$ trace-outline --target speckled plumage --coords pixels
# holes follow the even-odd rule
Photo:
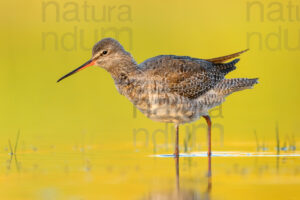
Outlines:
[[[123,58],[116,63],[109,67],[104,67],[107,71],[111,73],[118,91],[129,99],[137,108],[149,118],[156,121],[180,124],[186,123],[194,121],[207,114],[210,109],[221,104],[229,94],[236,91],[252,87],[257,81],[257,79],[225,79],[225,75],[236,68],[235,65],[239,60],[239,58],[227,63],[221,63],[224,61],[238,56],[241,52],[227,56],[208,60],[193,58],[186,56],[162,55],[151,58],[139,64],[135,62],[131,55],[122,48],[119,47],[123,53],[118,56]],[[99,50],[108,44],[106,40],[104,46],[101,41],[93,48]],[[112,44],[120,45],[113,40]],[[99,66],[103,65],[100,61]]]
[[[105,38],[94,45],[92,55],[92,59],[83,65],[58,80],[59,81],[88,66],[96,65],[102,67],[110,73],[120,94],[126,97],[143,113],[150,119],[162,122],[175,123],[177,130],[177,144],[178,142],[178,125],[191,122],[196,120],[203,116],[206,120],[209,126],[209,142],[210,140],[210,130],[211,122],[208,113],[210,109],[221,104],[227,96],[234,92],[245,89],[250,88],[257,83],[257,79],[238,78],[232,79],[225,79],[225,75],[236,68],[235,65],[239,60],[238,58],[226,63],[225,62],[238,56],[247,50],[226,56],[209,59],[203,59],[193,58],[186,56],[162,55],[151,58],[139,64],[137,64],[131,54],[125,50],[119,42],[111,38]],[[178,154],[178,145],[175,154]],[[209,144],[209,156],[210,154],[210,142]]]

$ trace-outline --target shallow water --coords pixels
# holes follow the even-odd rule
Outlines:
[[[115,149],[111,147],[103,148],[88,146],[81,148],[74,146],[54,147],[56,146],[27,149],[20,149],[17,154],[9,154],[7,150],[0,155],[1,163],[1,180],[0,184],[2,199],[107,199],[225,199],[300,199],[300,193],[300,152],[289,152],[278,155],[274,152],[213,151],[210,164],[205,152],[193,152],[180,155],[179,159],[174,158],[172,154],[155,154],[145,151],[136,151],[125,145],[117,144]]]

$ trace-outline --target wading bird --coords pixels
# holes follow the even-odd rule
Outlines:
[[[187,56],[165,55],[161,55],[148,59],[138,65],[133,57],[123,47],[117,40],[110,38],[104,38],[93,46],[91,59],[76,69],[59,79],[58,82],[75,73],[87,67],[96,65],[103,68],[110,73],[120,94],[126,97],[144,114],[149,118],[156,121],[175,124],[176,133],[175,150],[174,155],[179,157],[179,149],[178,145],[179,133],[179,125],[192,122],[204,116],[208,126],[208,156],[211,156],[211,120],[208,114],[210,109],[221,104],[227,96],[234,92],[253,87],[257,82],[257,78],[250,79],[244,78],[225,79],[225,75],[235,69],[235,65],[239,60],[239,58],[225,64],[225,62],[238,56],[247,50],[221,57],[209,59],[204,59],[192,58]]]

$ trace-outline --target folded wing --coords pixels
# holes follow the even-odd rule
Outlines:
[[[162,85],[166,88],[167,92],[171,92],[187,98],[193,99],[197,98],[216,86],[221,80],[223,80],[226,74],[235,69],[235,65],[240,59],[236,59],[228,63],[211,62],[211,61],[184,56],[164,55],[151,58],[140,64],[140,69],[150,77]],[[215,61],[228,60],[231,55],[231,58],[233,54],[226,57],[215,58],[214,62]]]

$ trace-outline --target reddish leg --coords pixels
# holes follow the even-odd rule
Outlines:
[[[179,125],[177,124],[175,124],[176,133],[175,140],[175,149],[174,156],[178,157],[179,155],[179,145],[178,147],[179,139]]]
[[[210,194],[212,187],[212,180],[211,163],[211,120],[209,116],[207,115],[208,116],[203,116],[205,119],[207,123],[208,129],[208,138],[207,136],[208,140],[208,175],[207,173],[208,178],[208,182],[207,191],[208,199],[210,199],[209,196],[210,198]]]
[[[208,138],[207,136],[208,140],[208,155],[210,158],[211,154],[211,120],[209,116],[207,115],[208,116],[203,116],[205,119],[207,123],[208,129]]]
[[[176,190],[178,196],[180,189],[179,171],[179,157],[175,157],[175,161],[176,173]]]

